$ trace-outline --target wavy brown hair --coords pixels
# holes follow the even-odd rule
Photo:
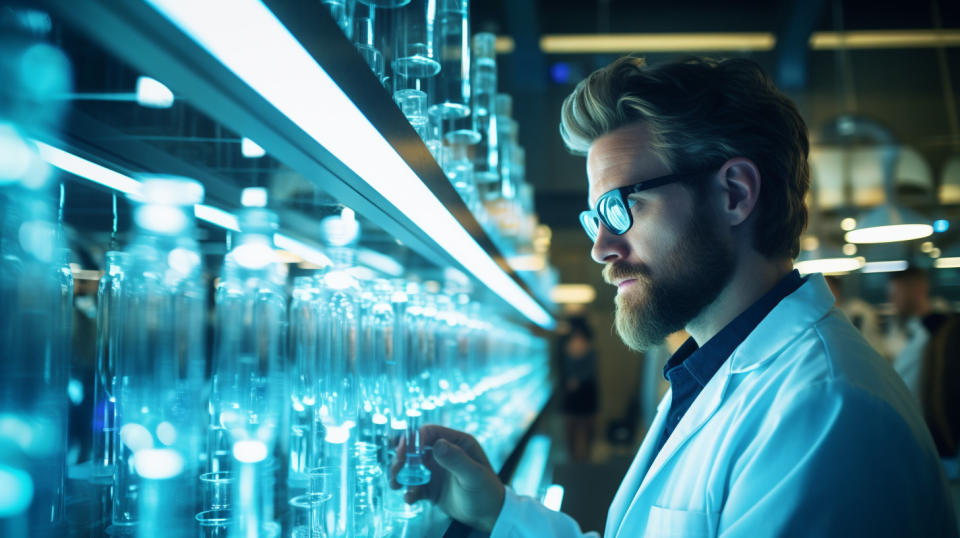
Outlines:
[[[806,125],[794,103],[778,90],[757,63],[744,59],[717,60],[694,58],[649,67],[641,58],[624,57],[593,73],[579,84],[563,103],[560,131],[566,145],[575,154],[585,154],[594,140],[621,127],[638,122],[645,123],[653,138],[652,150],[665,160],[675,174],[718,167],[732,157],[746,157],[758,166],[762,180],[754,230],[754,247],[765,256],[795,258],[799,252],[799,238],[807,223],[807,212],[804,201],[810,182],[808,159],[809,145]]]

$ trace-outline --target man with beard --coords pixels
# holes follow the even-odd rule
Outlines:
[[[616,329],[627,346],[642,351],[682,328],[692,336],[668,361],[664,372],[671,386],[607,514],[605,536],[957,536],[957,529],[945,479],[931,437],[906,386],[838,310],[821,274],[802,277],[791,267],[807,217],[803,201],[809,185],[807,129],[797,109],[752,61],[695,59],[649,67],[640,59],[623,58],[589,76],[563,103],[561,133],[572,152],[586,154],[590,209],[579,216],[607,282],[616,286]],[[408,491],[407,500],[428,497],[454,518],[500,537],[582,536],[575,520],[515,494],[500,483],[474,438],[434,425],[422,429],[424,445],[432,445],[435,473],[430,484]]]

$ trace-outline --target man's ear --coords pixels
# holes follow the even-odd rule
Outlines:
[[[759,169],[754,162],[749,159],[741,157],[735,157],[726,161],[719,171],[718,176],[723,194],[721,213],[731,226],[736,226],[746,221],[752,213],[758,201],[762,182]]]

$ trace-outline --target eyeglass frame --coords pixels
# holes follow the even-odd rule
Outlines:
[[[585,232],[594,243],[599,235],[600,227],[596,226],[596,233],[592,235],[584,219],[591,218],[602,225],[611,233],[618,236],[622,235],[631,229],[634,222],[631,208],[636,204],[636,200],[630,199],[629,196],[640,192],[680,181],[701,177],[716,170],[712,168],[707,170],[681,174],[671,174],[657,177],[633,184],[612,189],[602,194],[597,200],[593,208],[582,211],[579,215],[579,220]],[[625,208],[628,224],[623,230],[618,232],[609,223],[606,217],[597,210],[605,199],[615,196],[619,195],[621,206]]]

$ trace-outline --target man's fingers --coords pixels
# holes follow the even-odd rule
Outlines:
[[[433,456],[435,461],[442,467],[462,480],[471,482],[479,479],[483,468],[460,447],[443,439],[439,439],[433,446]]]

